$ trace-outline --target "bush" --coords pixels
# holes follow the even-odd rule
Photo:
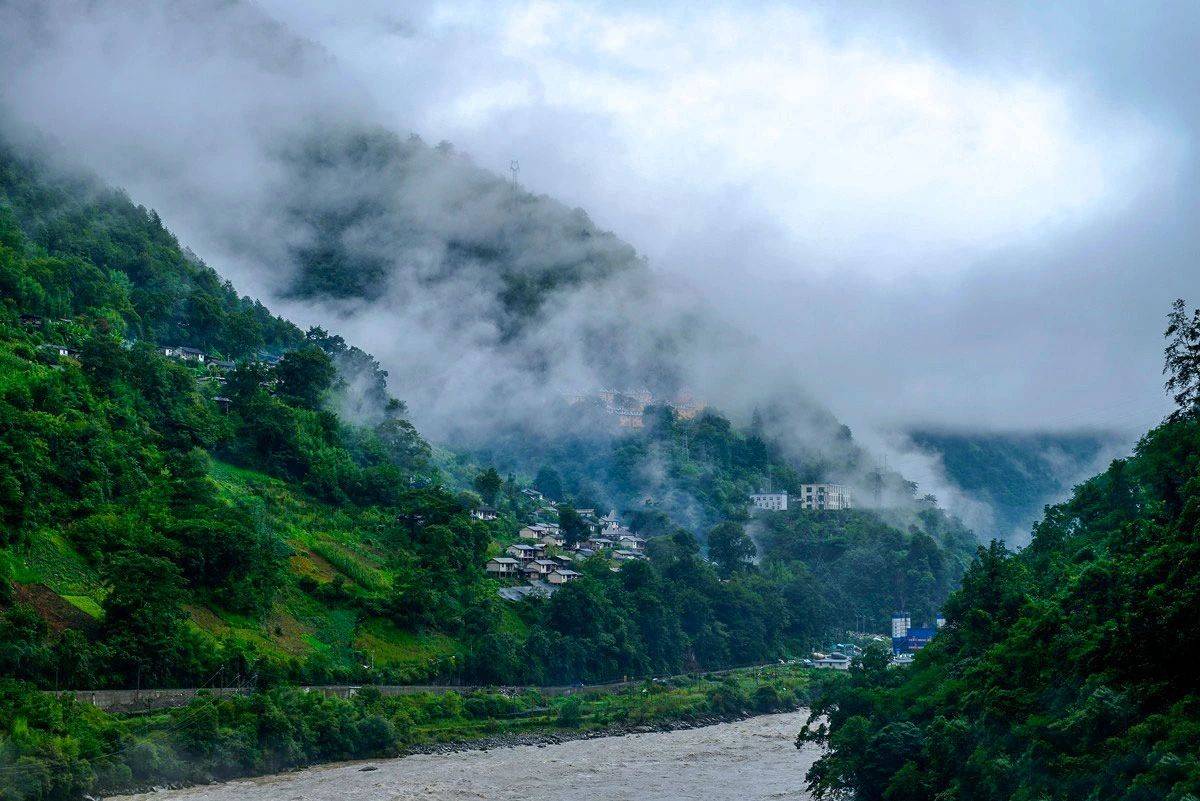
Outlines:
[[[708,709],[712,712],[718,714],[735,714],[745,711],[749,708],[749,702],[744,692],[736,685],[724,683],[718,686],[709,688],[706,692]]]
[[[370,714],[358,723],[357,740],[359,755],[381,755],[393,753],[396,748],[398,739],[396,729],[390,720],[378,714]]]
[[[576,695],[570,695],[558,707],[556,719],[559,726],[567,728],[576,728],[580,726],[583,720],[583,703],[581,698]]]
[[[785,700],[785,696],[775,684],[762,684],[754,691],[752,703],[755,711],[762,712],[773,712],[784,708],[788,705]]]

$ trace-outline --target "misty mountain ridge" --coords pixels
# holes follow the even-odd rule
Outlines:
[[[0,8],[0,22],[14,35],[2,65],[13,75],[1,99],[10,112],[2,122],[13,141],[50,140],[58,158],[103,175],[173,220],[173,230],[244,291],[264,299],[287,318],[337,331],[376,356],[423,430],[442,440],[485,446],[493,428],[532,420],[553,424],[553,399],[566,393],[618,386],[644,386],[665,397],[688,385],[711,403],[746,421],[755,407],[780,399],[812,406],[795,372],[774,364],[758,345],[728,326],[682,283],[656,274],[627,242],[595,226],[585,214],[474,165],[446,142],[434,147],[402,132],[319,45],[303,40],[250,4],[197,0],[166,6],[145,2],[128,5],[57,0],[50,4],[23,2]],[[138,104],[143,118],[131,126],[107,113],[57,120],[55,108],[40,102],[46,82],[68,85],[87,98],[122,108],[127,90],[156,75],[171,76],[161,104]],[[106,75],[99,80],[90,59],[103,59]],[[181,56],[193,67],[177,70]],[[188,97],[186,106],[165,101]]]
[[[388,130],[357,87],[343,81],[334,59],[247,4],[192,0],[175,8],[147,4],[139,17],[115,6],[58,0],[87,24],[58,26],[40,4],[15,4],[3,18],[13,31],[28,29],[30,41],[61,53],[60,69],[74,69],[70,48],[87,49],[102,32],[110,71],[133,82],[148,69],[140,42],[149,39],[196,57],[200,73],[237,74],[247,87],[267,93],[268,105],[247,88],[171,119],[153,108],[145,126],[124,127],[116,153],[97,155],[99,134],[80,140],[75,124],[46,128],[42,104],[21,104],[0,122],[16,141],[42,140],[51,162],[71,159],[127,174],[133,191],[170,216],[176,231],[241,288],[263,297],[285,317],[341,334],[339,363],[347,389],[338,410],[363,423],[381,421],[390,394],[406,398],[413,422],[432,439],[472,453],[487,453],[527,475],[574,447],[579,438],[603,443],[593,455],[595,498],[625,504],[636,497],[679,498],[659,445],[645,450],[637,470],[646,487],[631,488],[607,482],[605,462],[622,437],[604,421],[563,406],[563,395],[613,386],[646,386],[657,396],[672,396],[685,386],[743,427],[760,411],[761,435],[810,476],[848,482],[867,500],[875,464],[861,455],[834,415],[809,398],[801,371],[771,359],[768,350],[727,326],[683,287],[656,274],[629,244],[593,225],[587,215],[474,165],[446,142],[434,147]],[[213,157],[197,160],[175,125],[193,114],[216,115],[202,136]],[[233,357],[232,344],[214,335],[196,342]],[[722,502],[686,519],[707,523]],[[898,478],[895,504],[912,503]],[[202,98],[210,89],[202,80],[190,87]],[[177,309],[185,300],[173,297],[161,309]],[[74,77],[86,87],[90,73],[80,70]],[[129,39],[130,49],[109,46]]]
[[[499,300],[495,322],[500,333],[513,334],[523,320],[537,314],[546,297],[556,289],[603,281],[626,271],[645,267],[632,247],[609,232],[598,231],[581,208],[572,210],[545,196],[534,196],[515,184],[477,167],[446,143],[430,148],[415,134],[406,139],[382,129],[319,130],[279,155],[287,169],[278,199],[299,236],[292,252],[299,267],[285,292],[304,298],[325,296],[377,300],[388,291],[389,283],[403,281],[393,271],[411,272],[420,283],[464,281]]]
[[[1127,438],[1114,431],[1044,432],[977,432],[924,427],[908,430],[908,438],[919,450],[936,457],[948,482],[968,497],[985,505],[992,518],[989,534],[1021,544],[1028,539],[1031,524],[1040,517],[1044,506],[1062,500],[1075,484],[1096,473],[1128,446]]]

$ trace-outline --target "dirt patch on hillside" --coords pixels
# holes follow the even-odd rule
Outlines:
[[[26,584],[14,582],[15,602],[27,604],[34,608],[51,629],[59,633],[69,628],[89,630],[96,628],[97,621],[89,615],[63,598],[46,585],[38,583]]]
[[[294,554],[290,559],[290,563],[294,572],[302,576],[308,576],[319,582],[331,581],[337,573],[336,568],[323,557],[311,551],[306,551]]]

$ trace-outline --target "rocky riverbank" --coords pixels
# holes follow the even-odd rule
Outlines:
[[[567,732],[546,732],[424,747],[403,758],[318,766],[283,774],[123,798],[123,801],[335,801],[349,797],[361,801],[414,801],[431,798],[447,801],[487,798],[491,801],[564,801],[581,798],[598,801],[676,801],[680,798],[762,801],[781,798],[806,799],[803,776],[819,752],[811,745],[797,752],[793,739],[808,715],[800,711],[726,721],[712,717],[650,725]]]
[[[551,728],[522,732],[508,732],[441,742],[416,744],[400,749],[397,754],[378,760],[358,760],[301,767],[275,775],[282,776],[325,767],[356,766],[359,771],[367,772],[376,770],[379,763],[407,757],[449,755],[465,752],[525,747],[544,748],[578,741],[604,739],[646,734],[679,732],[742,721],[762,716],[747,712],[720,715],[713,714],[630,724],[610,725],[597,728]],[[224,783],[212,776],[207,779],[188,783],[157,783],[129,789],[133,793],[161,793],[167,791],[178,791],[201,786],[214,786]],[[100,801],[96,797],[87,796],[88,801]],[[790,714],[799,714],[797,709]]]
[[[422,754],[450,754],[464,751],[481,750],[522,746],[543,747],[575,741],[625,736],[635,734],[661,733],[688,730],[749,719],[757,715],[747,712],[741,712],[733,714],[669,719],[646,723],[610,725],[591,729],[575,729],[557,728],[528,732],[509,732],[477,738],[435,743],[421,744],[402,749],[400,757]]]

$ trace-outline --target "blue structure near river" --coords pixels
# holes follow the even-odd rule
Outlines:
[[[920,650],[928,644],[945,624],[945,620],[941,613],[937,612],[934,627],[913,627],[911,623],[911,617],[908,612],[900,611],[894,613],[892,617],[892,649],[894,655],[910,654]]]

